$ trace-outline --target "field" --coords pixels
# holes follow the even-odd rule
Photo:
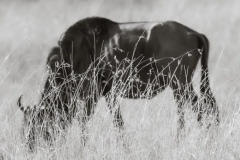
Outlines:
[[[169,1],[157,0],[148,1],[140,0],[117,1],[105,0],[68,0],[51,1],[43,0],[14,0],[6,1],[2,0],[0,4],[0,77],[0,160],[15,159],[185,159],[213,159],[240,160],[240,60],[239,47],[240,36],[239,32],[240,22],[239,9],[240,1],[234,0],[225,1],[223,0],[215,1],[203,0],[199,1],[187,0],[178,1],[174,0]],[[119,140],[118,132],[113,128],[112,117],[109,112],[104,97],[98,102],[94,115],[88,124],[88,141],[84,148],[81,141],[81,129],[76,122],[67,130],[64,137],[58,137],[58,142],[53,148],[43,144],[38,148],[36,153],[31,153],[27,151],[21,132],[23,114],[16,105],[18,97],[23,94],[23,102],[27,105],[37,104],[43,87],[46,66],[45,65],[47,56],[51,48],[56,45],[61,34],[71,25],[79,20],[91,16],[102,16],[119,22],[136,21],[160,21],[173,20],[181,23],[207,36],[210,42],[210,55],[209,60],[211,87],[218,103],[220,111],[220,124],[218,129],[207,129],[198,125],[195,114],[190,110],[186,108],[186,136],[178,143],[176,142],[177,132],[177,105],[169,88],[151,100],[136,100],[120,99],[123,118],[125,122],[125,138]],[[195,91],[199,94],[200,68],[199,65],[194,78]]]

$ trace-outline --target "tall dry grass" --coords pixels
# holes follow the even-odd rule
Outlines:
[[[180,1],[114,1],[103,0],[99,1],[67,1],[63,0],[57,1],[35,1],[0,1],[0,28],[1,32],[0,45],[0,63],[0,88],[1,92],[0,101],[0,159],[120,159],[240,159],[240,153],[240,131],[240,111],[240,97],[239,72],[240,66],[239,43],[240,37],[238,33],[240,23],[239,14],[239,1],[192,1],[188,0]],[[24,104],[34,104],[38,102],[44,79],[46,58],[51,47],[57,44],[57,40],[65,29],[78,20],[86,17],[98,15],[120,22],[130,21],[175,20],[205,34],[209,38],[211,45],[209,62],[211,85],[219,106],[221,122],[218,131],[198,127],[195,115],[190,110],[186,108],[186,137],[178,146],[175,139],[177,134],[177,107],[172,95],[172,91],[168,89],[151,100],[135,100],[119,99],[125,124],[125,136],[124,140],[129,144],[127,149],[123,147],[121,140],[118,140],[118,132],[113,128],[112,117],[109,113],[105,99],[101,99],[97,105],[94,115],[88,124],[88,142],[84,148],[81,144],[81,128],[75,120],[67,131],[58,137],[54,149],[42,142],[36,154],[28,153],[24,145],[24,139],[21,134],[22,114],[16,105],[16,99],[20,94],[24,94]],[[199,91],[200,69],[196,73],[194,78],[195,90]]]

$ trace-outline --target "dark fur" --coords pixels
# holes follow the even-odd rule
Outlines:
[[[191,83],[193,75],[200,57],[202,66],[201,93],[205,102],[210,104],[210,110],[214,110],[218,121],[218,110],[215,99],[210,89],[208,67],[209,42],[205,36],[193,30],[178,23],[170,21],[162,23],[143,22],[137,23],[117,23],[104,18],[93,17],[81,20],[68,28],[59,41],[59,46],[52,49],[47,59],[47,63],[49,67],[50,73],[45,85],[41,102],[38,106],[43,106],[50,111],[47,113],[53,115],[49,117],[54,117],[55,113],[64,114],[68,121],[71,122],[71,117],[74,117],[78,106],[76,98],[72,103],[72,97],[74,96],[85,102],[84,116],[82,120],[83,128],[85,124],[94,110],[94,106],[101,96],[105,96],[111,110],[113,106],[118,104],[116,98],[118,96],[129,98],[152,98],[168,86],[173,89],[174,96],[179,105],[178,107],[179,119],[179,128],[183,128],[184,124],[183,104],[188,100],[194,105],[198,99],[197,95],[194,91]],[[122,129],[124,125],[119,107],[117,106],[115,112],[115,126]],[[197,108],[193,107],[194,110],[199,112],[198,120],[201,121],[204,107]],[[116,81],[123,86],[114,87]],[[89,77],[82,80],[82,76]],[[69,83],[65,83],[67,79]]]

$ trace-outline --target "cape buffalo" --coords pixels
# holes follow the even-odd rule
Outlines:
[[[216,115],[217,124],[219,112],[215,99],[210,88],[209,79],[208,61],[209,51],[209,43],[207,38],[203,35],[179,23],[173,21],[159,22],[141,22],[117,23],[105,18],[94,17],[81,20],[71,26],[64,32],[59,41],[57,46],[52,49],[47,59],[48,75],[40,103],[34,107],[24,107],[21,103],[21,96],[18,101],[18,106],[24,111],[25,119],[25,123],[29,127],[27,138],[31,149],[35,141],[36,128],[39,124],[43,125],[45,119],[49,119],[44,135],[45,139],[51,137],[49,129],[50,123],[56,121],[60,123],[62,128],[65,128],[66,122],[71,122],[72,117],[75,117],[80,107],[79,101],[84,103],[83,115],[81,121],[83,128],[90,117],[94,110],[94,106],[102,95],[105,97],[111,112],[114,111],[114,125],[122,130],[124,123],[120,111],[117,96],[128,98],[146,98],[150,99],[162,91],[168,86],[172,88],[174,96],[178,104],[179,124],[179,129],[184,127],[184,113],[182,112],[183,104],[190,101],[193,106],[193,110],[198,112],[198,121],[201,121],[203,112],[212,113]],[[192,78],[199,59],[201,59],[201,83],[200,90],[204,105],[194,105],[199,99],[193,88]]]

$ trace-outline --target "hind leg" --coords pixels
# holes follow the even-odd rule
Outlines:
[[[209,85],[209,84],[207,85],[202,85],[201,88],[201,98],[203,101],[203,103],[201,105],[202,111],[200,115],[199,116],[201,120],[202,118],[204,113],[208,114],[207,115],[207,116],[212,115],[216,116],[215,117],[215,121],[214,122],[217,126],[220,122],[219,117],[219,111],[216,101],[215,97],[214,97]],[[202,83],[204,83],[203,81]]]
[[[202,107],[198,102],[198,97],[193,88],[192,83],[189,87],[189,99],[192,104],[192,110],[199,115],[197,115],[197,120],[200,125],[202,125],[202,117],[204,112]]]
[[[178,125],[178,140],[180,137],[181,133],[185,132],[183,131],[185,122],[184,119],[184,107],[185,103],[189,103],[190,102],[193,106],[193,110],[195,111],[199,110],[196,108],[198,108],[196,104],[197,104],[198,98],[198,97],[194,90],[192,84],[188,84],[188,85],[181,86],[175,89],[174,88],[173,94],[174,92],[174,97],[177,103],[178,103],[178,107],[177,111],[179,116]]]

